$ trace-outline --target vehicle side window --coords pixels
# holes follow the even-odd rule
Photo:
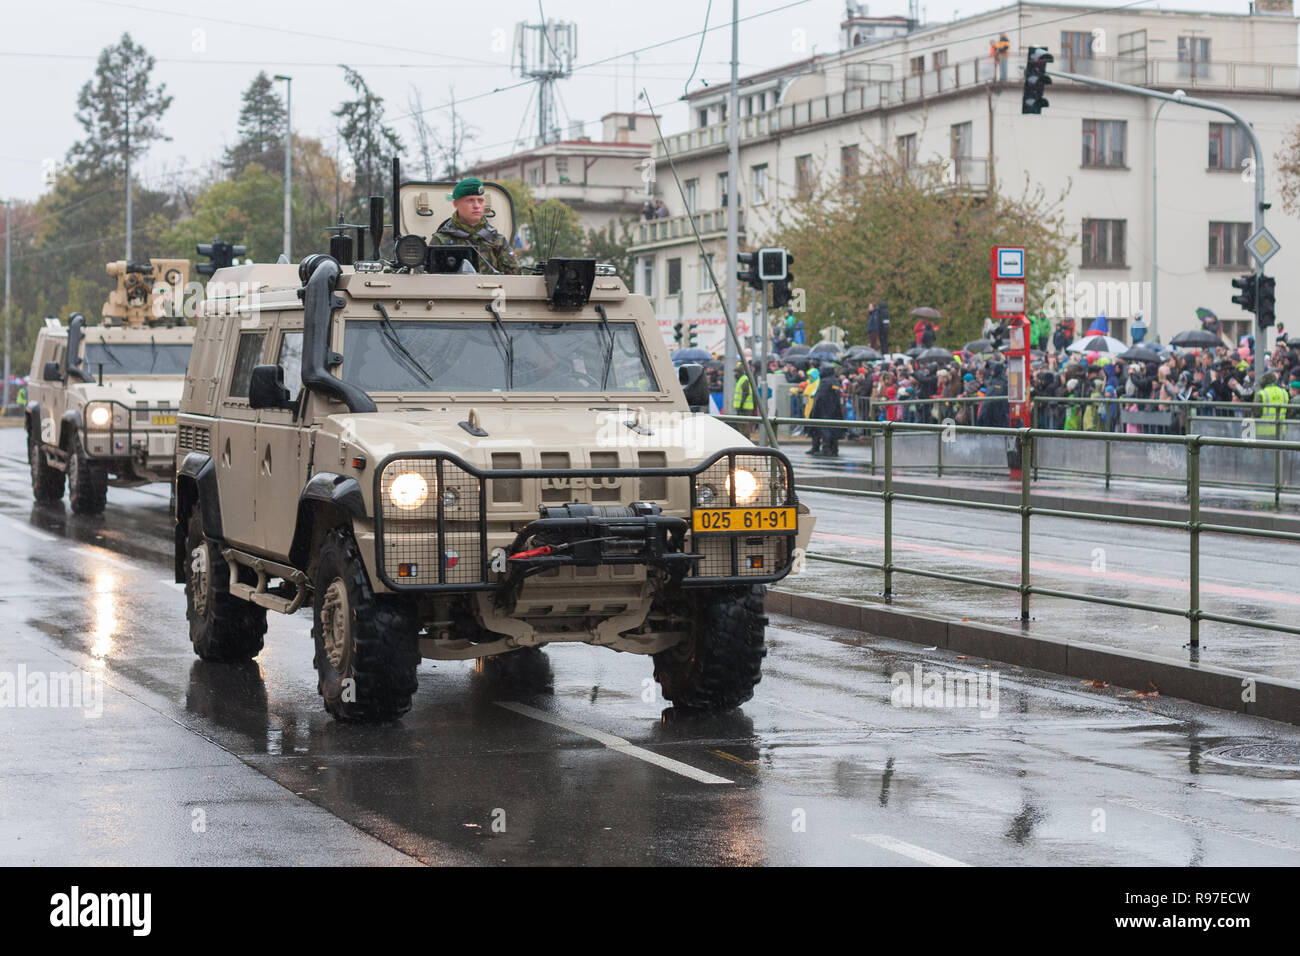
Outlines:
[[[291,400],[297,401],[301,387],[301,367],[302,363],[303,331],[283,333],[279,350],[278,364],[283,368],[283,382],[289,394]]]
[[[261,358],[265,336],[265,332],[245,332],[240,335],[237,353],[228,394],[230,398],[248,398],[252,371],[255,366],[261,363]]]

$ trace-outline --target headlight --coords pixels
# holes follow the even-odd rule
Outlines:
[[[759,488],[759,481],[752,472],[738,467],[727,481],[727,490],[731,490],[733,477],[735,482],[735,499],[738,504],[749,504],[757,495]]]
[[[389,488],[389,495],[394,505],[404,510],[414,510],[423,505],[428,496],[428,484],[425,478],[418,473],[412,471],[399,474],[392,482]]]
[[[94,405],[89,408],[87,417],[90,425],[96,428],[104,428],[108,426],[112,419],[112,412],[110,408],[104,405]]]
[[[697,489],[696,495],[697,499],[697,506],[702,507],[708,507],[713,503],[717,496],[715,488],[711,485],[707,484],[702,484]]]

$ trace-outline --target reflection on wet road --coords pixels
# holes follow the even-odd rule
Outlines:
[[[32,509],[18,442],[10,429],[0,433],[0,671],[76,672],[102,678],[101,715],[37,704],[1,706],[0,862],[349,863],[1015,865],[1295,865],[1300,862],[1300,770],[1230,766],[1205,757],[1215,746],[1266,739],[1297,748],[1300,736],[1293,728],[1165,699],[1124,698],[1114,690],[789,620],[774,620],[767,664],[754,701],[739,711],[705,717],[677,713],[657,696],[648,659],[577,645],[551,645],[544,665],[509,684],[459,662],[423,663],[412,713],[389,726],[342,726],[325,715],[316,692],[308,617],[270,615],[266,649],[255,662],[237,666],[203,663],[189,650],[182,592],[171,580],[166,494],[111,490],[105,516],[85,522],[60,507]]]

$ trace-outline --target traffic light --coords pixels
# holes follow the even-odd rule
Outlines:
[[[758,250],[758,257],[757,278],[763,282],[775,282],[783,280],[788,271],[788,254],[785,249],[776,247],[769,247]]]
[[[1261,329],[1273,326],[1275,322],[1275,278],[1261,275],[1258,278],[1257,290],[1257,310],[1258,324]]]
[[[1053,62],[1054,58],[1044,46],[1030,46],[1024,76],[1022,114],[1040,114],[1043,108],[1049,106],[1049,102],[1044,96],[1046,86],[1051,84],[1052,80],[1047,74],[1047,64]]]
[[[1254,273],[1231,279],[1233,287],[1240,290],[1240,294],[1232,296],[1231,301],[1235,304],[1240,305],[1245,312],[1256,313],[1256,277]]]
[[[680,347],[683,341],[683,330],[684,326],[683,322],[679,320],[674,324],[674,342]]]
[[[737,273],[738,278],[744,283],[757,290],[762,289],[763,284],[758,273],[757,253],[739,253],[737,257],[740,268]]]
[[[209,263],[200,263],[197,267],[198,273],[205,276],[212,276],[217,270],[233,266],[235,257],[245,255],[247,251],[246,246],[227,243],[214,238],[210,244],[196,244],[197,255],[209,257]]]
[[[698,335],[695,323],[690,323],[688,330],[688,344],[690,347],[694,347],[698,346]]]
[[[792,298],[792,291],[793,275],[789,268],[793,261],[793,256],[786,253],[784,257],[786,268],[783,278],[772,282],[772,309],[780,309],[788,306]]]

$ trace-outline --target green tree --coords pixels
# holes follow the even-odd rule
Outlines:
[[[812,336],[834,318],[849,328],[851,341],[864,342],[868,302],[888,301],[894,322],[894,343],[910,340],[912,308],[930,306],[940,310],[938,343],[952,348],[978,336],[990,310],[989,249],[995,245],[1025,246],[1029,254],[1028,309],[1038,309],[1047,293],[1044,287],[1064,274],[1071,237],[1065,228],[1060,199],[1049,201],[1043,191],[1026,185],[1021,195],[987,194],[946,181],[944,165],[903,167],[896,158],[884,153],[867,158],[862,174],[833,186],[815,185],[807,199],[785,206],[767,243],[784,246],[794,255],[795,286],[804,290],[805,326]]]
[[[163,84],[151,88],[150,77],[155,64],[154,58],[134,43],[128,33],[123,33],[118,44],[101,50],[94,78],[83,86],[78,96],[76,117],[86,135],[69,149],[67,159],[82,179],[91,174],[123,171],[129,159],[142,155],[153,141],[171,139],[162,132],[159,121],[172,102]]]
[[[237,177],[249,163],[256,162],[269,172],[283,175],[283,139],[285,119],[284,103],[276,93],[271,79],[265,71],[260,71],[244,92],[238,124],[239,138],[235,145],[227,149],[225,161],[232,174]]]
[[[388,164],[393,156],[402,154],[404,148],[398,135],[383,122],[385,110],[383,99],[372,92],[360,74],[347,66],[343,66],[346,82],[356,95],[354,99],[344,101],[332,114],[341,121],[339,132],[348,149],[355,172],[352,205],[373,195],[387,195]]]
[[[1282,147],[1275,156],[1278,171],[1279,185],[1284,210],[1290,214],[1300,216],[1300,124],[1297,124],[1290,132]]]
[[[506,179],[499,183],[511,196],[514,208],[516,229],[522,240],[518,255],[520,265],[526,267],[534,265],[544,259],[554,257],[581,257],[587,254],[586,237],[580,225],[576,211],[561,201],[553,198],[537,203],[529,184],[517,179]]]
[[[198,195],[192,216],[175,225],[162,240],[161,247],[167,256],[193,259],[196,255],[195,246],[218,238],[232,243],[246,245],[249,256],[258,262],[274,262],[281,251],[283,239],[283,178],[264,169],[259,163],[251,162],[235,178],[214,181]],[[294,217],[296,222],[303,208],[295,189]]]
[[[633,257],[628,250],[633,243],[633,229],[636,219],[623,217],[616,221],[612,219],[604,229],[588,229],[586,237],[584,254],[600,262],[613,264],[618,274],[630,288],[633,280]]]

